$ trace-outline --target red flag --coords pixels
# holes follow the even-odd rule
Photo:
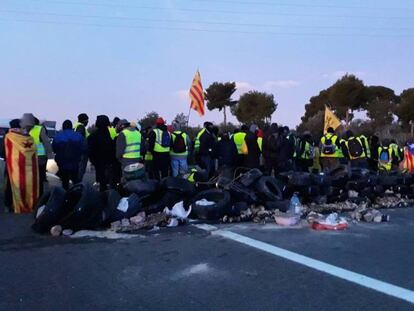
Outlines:
[[[191,100],[191,108],[197,111],[200,116],[202,116],[205,114],[204,101],[204,93],[201,81],[201,77],[199,72],[197,69],[197,71],[192,82],[192,84],[189,93]]]

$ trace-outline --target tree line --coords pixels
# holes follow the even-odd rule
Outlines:
[[[414,119],[414,88],[405,89],[399,96],[390,88],[383,86],[366,86],[362,80],[351,74],[346,74],[329,87],[320,91],[318,95],[311,97],[305,107],[305,112],[301,119],[301,123],[295,128],[300,134],[308,130],[315,137],[322,136],[325,104],[329,106],[340,119],[349,121],[349,128],[371,135],[376,133],[380,136],[397,136],[409,133],[411,123]],[[235,82],[213,82],[205,91],[206,106],[210,110],[218,110],[223,113],[223,121],[220,125],[221,130],[231,131],[237,126],[227,122],[228,113],[233,114],[240,123],[247,124],[255,123],[261,126],[271,123],[271,118],[278,106],[273,94],[256,91],[250,91],[241,95],[236,101],[233,97],[237,89]],[[150,112],[138,122],[143,129],[153,125],[158,116],[158,112]],[[187,127],[187,115],[180,113],[175,116],[174,121],[180,124],[191,132],[196,132],[200,127],[191,128]],[[365,111],[367,116],[366,121],[355,118],[356,111]]]

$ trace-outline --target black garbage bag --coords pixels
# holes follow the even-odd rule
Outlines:
[[[239,183],[246,187],[248,187],[254,184],[259,178],[263,176],[262,172],[259,169],[255,168],[256,169],[252,169],[241,175],[239,179],[238,180]]]
[[[171,190],[162,192],[156,195],[152,195],[141,199],[144,210],[148,214],[161,212],[167,207],[170,209],[176,204],[182,201],[185,208],[189,207],[192,196]]]
[[[130,193],[130,194],[134,193],[138,195],[139,196],[145,196],[151,194],[155,192],[159,189],[159,182],[156,180],[145,180],[147,181],[139,180],[132,180],[128,182],[124,185],[124,189]]]
[[[111,189],[102,193],[101,194],[101,198],[104,203],[105,203],[105,207],[103,211],[103,223],[107,225],[110,224],[112,212],[115,210],[119,203],[122,197],[116,190]]]
[[[282,192],[279,186],[280,185],[280,181],[273,177],[267,176],[263,176],[255,183],[255,188],[257,192],[260,199],[264,201],[277,201],[282,200],[283,196]]]
[[[206,220],[217,220],[229,213],[231,206],[231,199],[230,194],[228,191],[217,189],[211,189],[198,193],[192,200],[192,211],[190,217],[195,218]],[[204,199],[212,204],[204,204],[200,201]]]
[[[108,215],[107,221],[112,222],[118,221],[126,218],[130,218],[136,215],[140,212],[144,210],[139,196],[134,193],[127,198],[121,198],[116,206],[113,206]]]
[[[68,228],[75,231],[83,229],[95,229],[103,225],[105,202],[99,192],[90,185],[85,183],[79,183],[70,188],[66,193],[65,198],[65,208],[72,210],[67,216],[62,219],[60,223],[64,229]]]
[[[194,184],[186,179],[178,177],[165,177],[161,182],[161,186],[163,190],[171,191],[175,191],[175,192],[184,194],[189,195],[193,194],[195,192],[195,188]]]
[[[35,216],[35,221],[31,228],[36,232],[41,233],[45,233],[49,232],[52,227],[58,224],[63,217],[70,212],[64,204],[66,191],[60,187],[53,187],[50,191],[45,193],[40,199],[37,205],[37,208]]]

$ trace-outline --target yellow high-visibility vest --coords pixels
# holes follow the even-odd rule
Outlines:
[[[87,138],[90,134],[87,128],[82,123],[79,122],[75,123],[74,128],[75,132],[79,126],[84,126],[85,130],[85,138]]]
[[[320,157],[340,157],[340,156],[342,153],[341,148],[340,148],[336,145],[338,138],[338,136],[334,134],[330,133],[325,134],[327,135],[322,136],[320,141],[321,143]],[[332,154],[325,154],[323,151],[324,148],[323,148],[326,143],[326,140],[329,140],[330,138],[333,148],[335,148],[335,152]]]
[[[33,139],[36,146],[37,155],[40,156],[44,156],[46,155],[46,151],[44,146],[42,142],[41,141],[41,136],[40,138],[42,128],[43,127],[39,125],[35,125],[29,132],[29,134]]]
[[[135,130],[124,129],[122,132],[124,134],[126,142],[126,146],[124,151],[123,158],[130,159],[140,159],[141,157],[140,151],[141,149],[141,134],[139,131]]]
[[[206,130],[204,127],[203,129],[199,131],[196,137],[194,145],[194,151],[197,153],[199,151],[200,145],[200,137],[203,135]]]
[[[350,159],[352,160],[366,158],[366,155],[364,151],[363,143],[359,137],[351,137],[345,142],[348,150],[348,154]],[[362,151],[361,155],[357,157],[353,157],[349,152],[349,141],[356,139],[359,144],[360,144],[363,151]]]
[[[235,133],[232,138],[237,148],[238,154],[242,154],[242,147],[245,140],[246,134],[247,133],[241,132],[237,132],[239,133]]]
[[[156,136],[154,148],[154,152],[162,153],[169,152],[170,152],[170,147],[164,147],[161,145],[162,141],[163,130],[157,128],[153,130],[155,132]]]
[[[258,145],[261,152],[262,152],[263,137],[262,139],[262,137],[258,137],[257,140]]]
[[[111,127],[108,127],[110,135],[113,140],[118,136],[118,133],[117,133],[115,128],[113,126],[109,126]]]
[[[184,140],[186,148],[186,151],[182,153],[174,153],[171,147],[170,154],[170,155],[174,156],[181,155],[179,156],[184,156],[188,155],[188,149],[187,142],[188,138],[187,134],[181,131],[174,131],[171,135],[172,144],[174,144],[175,138],[176,140],[177,135],[181,134]]]
[[[390,171],[392,168],[392,148],[388,147],[381,147],[381,145],[378,149],[378,168],[381,170]],[[381,161],[380,159],[381,153],[384,151],[388,152],[388,161]]]

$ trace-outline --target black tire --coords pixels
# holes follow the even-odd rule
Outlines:
[[[194,184],[187,180],[182,178],[176,177],[166,177],[168,178],[164,178],[161,182],[161,186],[163,190],[172,191],[173,191],[184,194],[189,195],[193,194],[195,192],[195,188]]]
[[[99,192],[95,190],[92,186],[88,184],[81,183],[76,185],[75,185],[67,191],[65,198],[65,206],[73,211],[69,215],[62,220],[61,224],[64,229],[67,228],[77,231],[83,229],[95,229],[101,226],[104,220],[104,215],[103,211],[105,207],[105,203],[102,198]]]
[[[256,182],[255,186],[255,190],[256,189],[260,198],[264,201],[278,201],[282,200],[283,196],[282,192],[279,186],[281,184],[280,183],[276,178],[268,176],[263,176]]]
[[[45,233],[49,232],[52,227],[58,224],[61,219],[65,216],[65,212],[67,212],[64,205],[66,192],[63,188],[59,187],[53,187],[49,192],[44,194],[39,201],[37,209],[35,216],[35,221],[31,228],[36,232],[41,233]]]
[[[313,185],[324,186],[329,186],[332,184],[332,180],[331,176],[323,174],[312,174],[312,183]]]
[[[332,177],[331,181],[331,185],[334,187],[342,188],[344,189],[346,185],[346,184],[349,180],[348,176],[334,176],[336,177]]]
[[[241,175],[239,179],[238,180],[239,183],[246,187],[249,187],[254,184],[257,180],[263,176],[262,172],[258,169],[252,169],[247,172]]]
[[[228,189],[224,189],[229,191],[231,195],[232,198],[237,201],[245,201],[250,204],[255,204],[259,202],[259,198],[256,194],[256,192],[244,186],[237,182],[232,182],[228,187]]]
[[[341,177],[348,176],[348,169],[346,165],[341,165],[337,167],[329,172],[329,175],[332,177]]]
[[[303,195],[305,195],[313,197],[313,196],[317,196],[321,195],[320,187],[318,186],[313,185],[306,188],[307,193]]]
[[[312,183],[312,175],[311,173],[301,172],[293,172],[289,177],[289,184],[293,185],[294,186],[310,186]]]
[[[159,187],[159,182],[156,180],[149,180],[145,181],[139,180],[131,180],[124,185],[124,189],[130,193],[130,194],[134,193],[140,196],[145,196],[153,193],[157,191]]]
[[[266,201],[264,204],[265,208],[268,210],[275,210],[277,209],[282,212],[287,212],[288,208],[289,210],[290,200],[282,200],[280,201]]]
[[[208,220],[217,220],[229,213],[230,208],[231,204],[230,192],[217,189],[211,189],[199,193],[193,198],[192,203],[192,209],[191,216],[199,219]],[[201,199],[206,199],[207,201],[214,202],[213,204],[205,206],[196,203]]]
[[[399,185],[403,183],[403,179],[402,176],[398,175],[394,175],[382,174],[384,175],[379,175],[378,180],[378,184],[387,187],[391,187]]]

